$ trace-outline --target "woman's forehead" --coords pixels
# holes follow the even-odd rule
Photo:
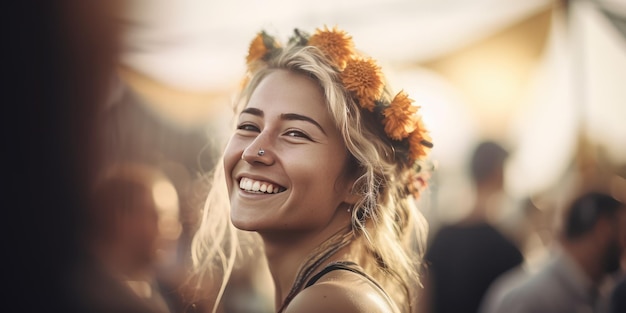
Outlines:
[[[249,100],[246,105],[246,108],[256,108],[263,111],[296,113],[312,115],[322,118],[324,116],[330,118],[324,94],[318,83],[315,80],[300,73],[284,70],[276,70],[266,76],[257,86],[250,96]]]

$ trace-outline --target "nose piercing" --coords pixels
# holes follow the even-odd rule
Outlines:
[[[263,156],[265,153],[264,149],[259,149],[258,153],[256,154],[259,156]]]

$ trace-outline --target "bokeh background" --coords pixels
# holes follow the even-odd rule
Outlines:
[[[212,168],[231,131],[231,103],[245,71],[245,58],[250,40],[263,28],[285,40],[295,27],[311,32],[322,26],[337,26],[351,33],[357,47],[378,60],[393,90],[405,89],[417,103],[434,140],[432,159],[438,165],[429,190],[420,200],[420,208],[428,220],[431,235],[441,226],[462,218],[473,205],[473,190],[466,173],[471,149],[481,140],[490,139],[500,142],[512,152],[506,166],[507,205],[494,219],[518,243],[529,260],[540,257],[551,239],[553,216],[580,186],[600,186],[624,201],[626,195],[626,1],[486,0],[326,0],[306,1],[248,0],[213,1],[205,0],[127,0],[115,19],[121,29],[121,49],[107,106],[104,158],[109,162],[136,161],[153,165],[166,173],[176,188],[181,231],[174,263],[188,265],[190,241],[199,219],[204,193],[203,175]],[[528,214],[525,202],[528,198],[541,214],[540,220]]]

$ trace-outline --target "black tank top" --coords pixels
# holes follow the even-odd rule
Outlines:
[[[330,264],[323,269],[311,278],[306,284],[304,288],[307,288],[314,284],[321,278],[328,273],[335,270],[346,270],[355,273],[364,277],[374,284],[385,297],[390,307],[394,309],[394,312],[399,312],[395,303],[385,291],[380,284],[362,270],[362,268],[357,264],[353,262],[345,261],[338,261]]]

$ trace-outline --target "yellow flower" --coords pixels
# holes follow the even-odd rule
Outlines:
[[[356,58],[348,60],[345,68],[341,75],[341,79],[344,86],[347,90],[355,95],[359,101],[360,106],[372,112],[375,105],[375,101],[380,97],[383,87],[383,80],[381,71],[372,58]]]
[[[340,70],[344,69],[348,60],[350,59],[354,51],[354,45],[351,37],[346,32],[339,30],[335,27],[330,31],[325,25],[323,29],[317,29],[315,33],[308,39],[308,45],[318,47],[333,63]]]
[[[384,129],[389,138],[396,140],[401,140],[409,135],[416,127],[415,117],[414,115],[417,111],[418,107],[412,105],[413,100],[408,98],[408,96],[405,92],[401,91],[394,98],[388,107],[383,111],[384,119],[383,118]]]
[[[409,134],[408,138],[409,144],[409,159],[411,163],[416,160],[425,158],[428,154],[428,150],[432,147],[432,139],[430,138],[421,118],[415,119],[416,125],[415,130]]]

